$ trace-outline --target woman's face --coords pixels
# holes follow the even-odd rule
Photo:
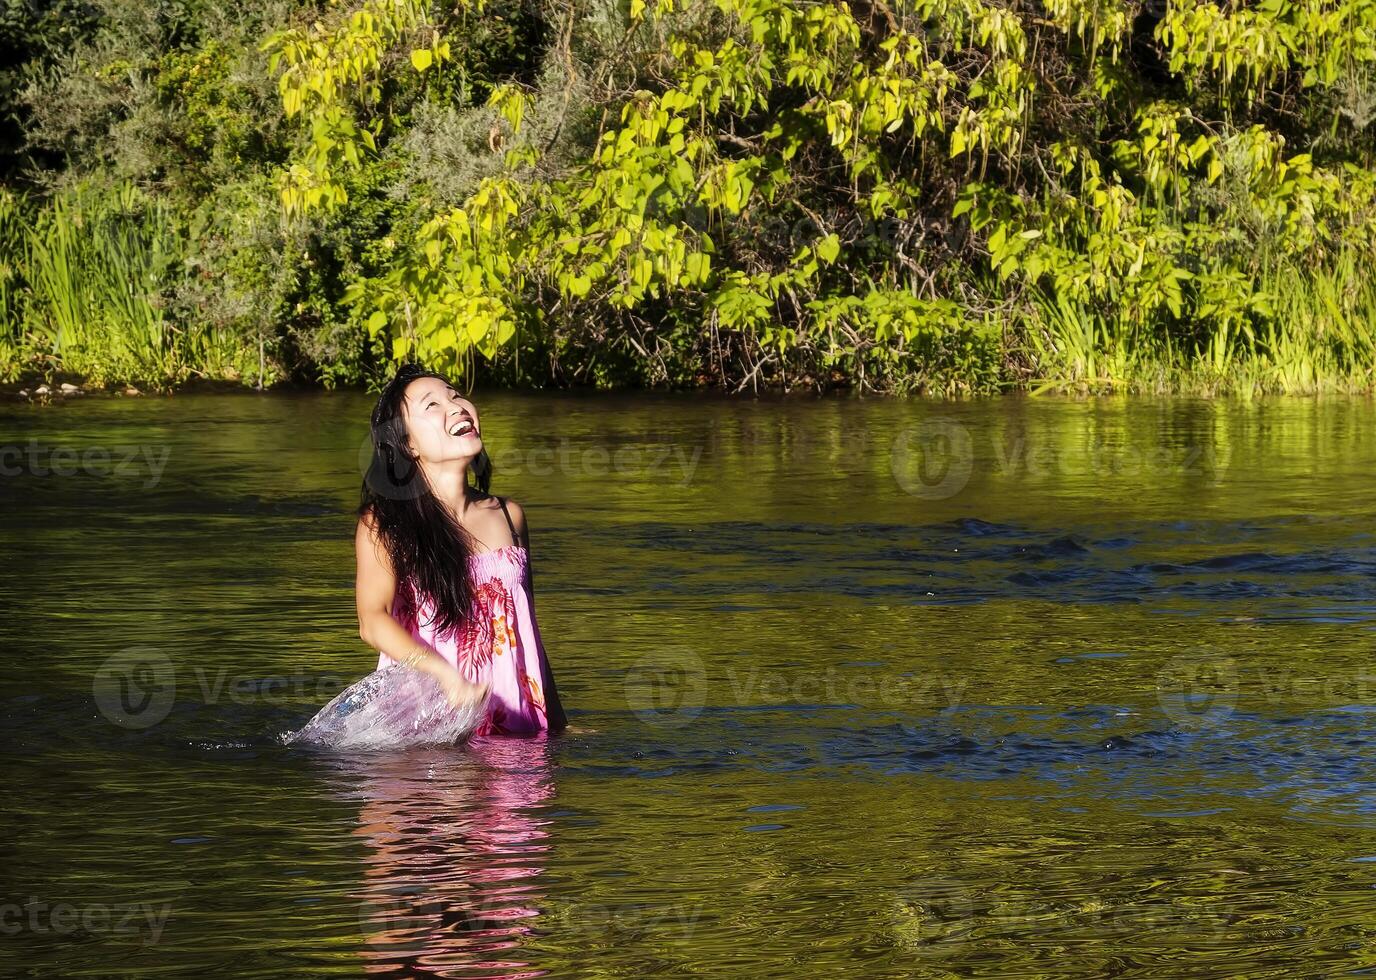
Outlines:
[[[422,377],[408,383],[403,396],[403,413],[411,450],[423,461],[432,464],[477,457],[483,447],[480,435],[478,412],[473,404],[440,379],[432,377]]]

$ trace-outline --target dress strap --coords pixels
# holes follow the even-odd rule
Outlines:
[[[513,544],[518,547],[520,546],[520,541],[509,513],[506,506],[506,502],[503,497],[499,496],[497,498],[505,516],[513,539]]]

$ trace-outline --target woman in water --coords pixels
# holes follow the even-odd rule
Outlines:
[[[528,524],[520,504],[488,493],[492,468],[482,438],[478,409],[440,375],[410,364],[402,366],[380,395],[371,419],[372,459],[363,483],[356,532],[356,602],[361,638],[380,653],[377,670],[336,697],[289,740],[321,741],[341,747],[379,747],[403,741],[448,741],[461,733],[511,735],[561,731],[567,725],[534,615]]]

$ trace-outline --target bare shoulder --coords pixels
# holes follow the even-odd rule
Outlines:
[[[524,538],[526,529],[526,518],[524,510],[520,504],[512,498],[506,496],[505,500],[508,511],[517,530],[521,533],[521,537]]]
[[[528,549],[530,543],[526,518],[524,510],[520,503],[509,497],[502,497],[515,534],[516,543],[520,546]]]

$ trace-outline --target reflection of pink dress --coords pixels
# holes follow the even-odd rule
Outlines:
[[[567,725],[535,619],[529,581],[527,549],[514,544],[469,557],[479,621],[478,629],[485,637],[490,627],[491,642],[463,642],[463,630],[438,640],[431,624],[434,609],[429,599],[424,599],[419,610],[413,609],[400,588],[391,611],[394,618],[416,638],[431,645],[474,684],[490,677],[491,691],[488,714],[473,734],[528,734],[547,730],[558,731]],[[379,669],[394,662],[384,651],[379,653]]]
[[[442,748],[342,757],[334,763],[347,778],[336,781],[348,798],[363,800],[356,834],[370,847],[362,863],[362,891],[349,894],[360,903],[362,972],[392,977],[440,977],[521,980],[546,975],[527,946],[538,941],[547,892],[541,883],[552,841],[546,807],[555,790],[549,738],[488,738],[475,741],[462,753]]]

